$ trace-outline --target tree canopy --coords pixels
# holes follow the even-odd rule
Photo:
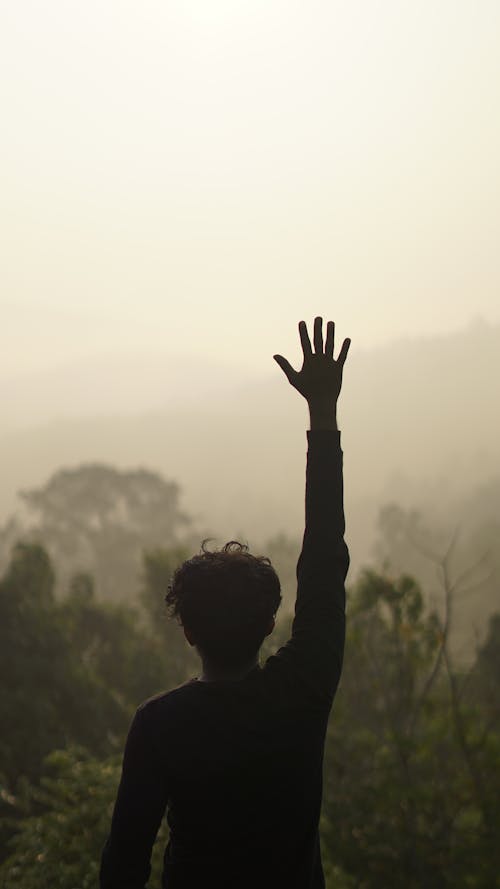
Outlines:
[[[185,535],[189,520],[179,507],[179,487],[176,482],[166,480],[159,474],[145,469],[121,470],[111,466],[95,463],[59,470],[42,486],[21,492],[20,496],[26,508],[23,520],[10,520],[4,527],[1,541],[4,552],[19,539],[39,543],[46,548],[57,567],[60,587],[64,588],[74,573],[84,571],[92,574],[100,597],[116,601],[129,600],[135,596],[141,567],[142,553],[145,548],[171,547],[177,544],[180,535]]]
[[[500,614],[491,618],[488,633],[467,667],[456,660],[450,644],[454,588],[444,571],[441,606],[430,610],[424,592],[413,577],[367,571],[348,593],[349,611],[345,668],[327,733],[321,837],[328,889],[493,889],[500,873],[497,836],[500,789],[500,664],[499,653]],[[133,606],[99,601],[91,573],[73,574],[62,597],[55,597],[56,570],[51,559],[39,544],[23,543],[16,546],[0,584],[0,718],[3,724],[0,745],[0,883],[6,889],[34,889],[45,885],[63,889],[94,887],[120,773],[120,758],[127,729],[136,706],[153,693],[173,687],[197,672],[196,663],[178,624],[164,620],[164,595],[172,572],[188,553],[181,547],[153,548],[145,552]],[[152,883],[157,880],[166,831],[164,826],[155,849]],[[289,625],[278,626],[278,642],[285,638]]]

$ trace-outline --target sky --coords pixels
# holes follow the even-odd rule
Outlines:
[[[0,380],[118,355],[161,355],[187,357],[258,375],[268,373],[273,352],[298,356],[296,321],[319,314],[336,320],[339,333],[364,350],[396,339],[458,330],[475,318],[500,321],[500,166],[500,5],[497,0],[301,0],[85,0],[18,0],[1,4],[0,23],[1,190],[2,194],[0,293],[2,323]]]

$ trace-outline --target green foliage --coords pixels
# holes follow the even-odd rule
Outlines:
[[[482,633],[497,601],[500,581],[500,548],[498,544],[500,525],[500,480],[495,480],[483,486],[461,503],[457,502],[452,516],[439,517],[439,513],[425,519],[418,510],[406,509],[392,502],[381,509],[378,521],[377,561],[394,576],[404,572],[417,579],[425,591],[427,605],[440,596],[442,592],[441,576],[445,561],[449,562],[452,555],[454,580],[454,599],[453,636],[451,640],[451,650],[462,657],[473,658],[477,632]]]
[[[499,693],[500,683],[500,614],[494,614],[490,619],[486,638],[477,655],[476,669],[472,677],[470,692],[476,699],[480,699],[490,715],[490,720],[500,723],[500,697]]]
[[[89,464],[70,469],[59,470],[42,487],[23,492],[21,496],[28,509],[28,520],[22,538],[43,543],[56,564],[62,587],[66,586],[70,577],[83,569],[94,577],[100,598],[125,602],[135,595],[144,547],[175,546],[179,531],[185,529],[189,519],[179,510],[179,487],[175,482],[167,481],[156,473],[142,469],[123,471],[102,464]],[[10,530],[19,537],[20,530],[14,523]]]
[[[122,750],[126,732],[132,713],[141,701],[186,679],[190,669],[196,670],[194,656],[189,657],[182,631],[176,624],[151,620],[148,627],[133,608],[96,601],[92,576],[81,573],[72,578],[67,596],[60,602],[54,598],[55,575],[47,554],[39,545],[21,544],[15,548],[4,578],[0,582],[0,667],[3,681],[0,690],[0,717],[3,729],[0,738],[0,847],[5,848],[5,842],[19,824],[23,833],[21,820],[26,808],[26,788],[40,779],[43,758],[55,749],[79,745],[100,758]],[[183,553],[177,549],[173,555],[159,550],[147,557],[143,597],[154,610],[161,591],[162,610],[165,614],[163,596],[172,568]],[[57,808],[63,801],[62,790],[69,773],[66,760],[49,758],[48,765],[65,765],[55,784],[49,777],[51,816],[35,825],[53,826],[58,823]],[[46,789],[33,797],[38,806],[47,803]],[[108,774],[96,770],[95,781]],[[80,764],[74,775],[90,768]],[[28,842],[29,830],[23,842]]]
[[[13,549],[10,562],[2,584],[2,592],[8,597],[17,599],[18,608],[27,609],[52,606],[54,599],[55,574],[47,552],[39,545],[19,543]]]
[[[78,743],[97,755],[108,755],[121,742],[131,715],[141,701],[186,679],[190,671],[197,671],[196,660],[189,652],[180,627],[173,622],[167,622],[163,598],[171,571],[181,553],[176,549],[173,554],[158,550],[147,555],[143,599],[152,609],[148,627],[137,611],[127,606],[98,602],[94,594],[93,579],[85,573],[72,578],[67,596],[61,602],[54,597],[54,571],[46,552],[38,545],[19,544],[14,550],[11,562],[0,584],[0,669],[3,681],[0,690],[0,717],[3,729],[0,741],[0,770],[9,786],[13,786],[20,776],[37,779],[41,761],[51,750]],[[163,622],[159,621],[158,599],[164,615]]]
[[[296,586],[296,565],[301,545],[300,541],[289,537],[282,532],[268,539],[263,547],[261,547],[261,552],[269,558],[280,579],[282,599],[279,614],[291,614],[295,606]]]
[[[423,592],[411,576],[390,577],[367,571],[349,595],[348,637],[344,672],[328,733],[325,757],[324,810],[321,825],[324,866],[328,889],[494,889],[500,872],[497,837],[500,790],[499,615],[492,617],[488,634],[468,672],[453,666],[448,621],[426,608]],[[7,858],[0,868],[0,885],[5,889],[34,889],[45,885],[61,889],[85,889],[96,884],[101,850],[107,835],[120,772],[120,758],[126,730],[137,703],[162,689],[170,688],[197,672],[197,660],[176,623],[165,620],[164,597],[173,570],[188,554],[183,548],[151,549],[144,557],[142,586],[138,600],[141,610],[97,601],[93,578],[84,572],[73,576],[63,600],[54,598],[55,572],[46,552],[37,544],[17,546],[0,585],[0,722],[0,805],[2,844],[10,834]],[[158,885],[165,828],[155,848],[151,885]],[[266,643],[266,655],[288,636],[289,625],[284,621]]]
[[[120,775],[120,762],[116,757],[101,762],[92,758],[83,749],[72,748],[67,750],[53,752],[46,760],[44,773],[39,786],[29,788],[30,814],[17,824],[17,831],[10,843],[10,855],[0,868],[0,882],[3,889],[39,889],[44,886],[53,889],[96,889],[101,852],[109,832],[110,820]],[[165,825],[159,834],[153,855],[151,885],[159,885],[162,853],[167,837]]]
[[[176,568],[192,554],[185,547],[175,547],[171,549],[156,548],[143,553],[143,584],[140,593],[140,600],[145,612],[150,634],[162,654],[163,662],[163,675],[168,678],[168,687],[174,687],[199,672],[199,659],[194,649],[189,647],[181,627],[177,621],[169,618],[165,602],[165,597],[169,583]]]
[[[76,657],[95,682],[103,684],[113,695],[127,713],[132,712],[142,700],[162,690],[167,677],[164,651],[156,638],[147,633],[142,625],[137,611],[128,606],[98,602],[94,596],[92,580],[88,575],[78,575],[73,578],[68,596],[61,603],[59,609],[66,636]]]
[[[127,716],[106,685],[88,671],[75,654],[62,614],[53,596],[54,573],[46,553],[38,545],[19,545],[14,551],[11,563],[0,585],[0,671],[2,678],[0,693],[0,720],[2,727],[0,746],[0,770],[11,784],[21,776],[36,777],[43,757],[53,749],[74,742],[85,744],[99,754],[106,752],[109,731],[123,730]]]
[[[489,712],[467,693],[470,677],[452,669],[446,631],[435,613],[425,613],[420,587],[410,578],[391,579],[367,571],[352,592],[345,668],[328,734],[325,771],[325,812],[323,839],[328,858],[338,864],[363,889],[472,887],[476,889],[492,889],[497,878],[498,856],[495,833],[500,787],[500,739]]]
[[[189,658],[181,629],[173,623],[167,628],[171,635],[162,635],[160,627],[147,628],[137,612],[128,607],[98,602],[95,597],[92,578],[85,574],[76,575],[71,582],[68,594],[61,602],[54,597],[54,571],[46,552],[38,545],[21,544],[15,548],[10,565],[0,583],[0,717],[2,728],[0,739],[0,769],[3,791],[0,795],[0,816],[18,817],[23,813],[20,803],[23,780],[38,781],[43,758],[53,750],[79,744],[98,757],[105,757],[122,748],[128,724],[138,704],[152,695],[183,681],[194,664]],[[10,832],[4,823],[0,828],[0,853]],[[173,638],[175,647],[167,643]]]

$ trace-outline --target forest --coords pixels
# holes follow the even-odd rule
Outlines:
[[[0,886],[4,889],[89,889],[96,886],[101,850],[106,837],[119,778],[124,739],[138,703],[197,674],[198,664],[177,623],[167,620],[163,599],[174,568],[199,546],[190,519],[179,507],[179,486],[145,471],[124,472],[105,466],[88,465],[58,472],[42,487],[22,494],[30,517],[23,527],[15,520],[6,523],[0,537],[3,569],[0,584],[0,720]],[[491,889],[499,883],[500,713],[500,613],[492,613],[465,659],[453,644],[457,604],[465,593],[486,582],[493,596],[499,579],[490,565],[483,578],[470,550],[460,556],[457,540],[431,555],[438,583],[434,599],[416,574],[379,565],[362,570],[348,586],[348,634],[344,670],[327,733],[321,839],[328,889],[435,889]],[[279,534],[266,547],[285,588],[283,615],[262,653],[263,659],[285,641],[289,632],[298,544]],[[403,545],[420,527],[416,519],[393,506],[382,514],[386,557],[394,546],[392,565],[413,565]],[[158,886],[166,829],[162,827],[155,847],[150,887]]]

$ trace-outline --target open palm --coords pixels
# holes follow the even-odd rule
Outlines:
[[[286,358],[280,355],[273,356],[287,377],[292,386],[297,389],[309,403],[320,402],[336,403],[341,389],[343,369],[350,344],[350,339],[345,339],[343,343],[337,359],[333,358],[334,348],[335,324],[331,321],[327,322],[325,343],[323,343],[322,317],[316,317],[314,321],[313,351],[305,321],[299,321],[299,332],[303,354],[303,363],[300,371],[295,371]]]

